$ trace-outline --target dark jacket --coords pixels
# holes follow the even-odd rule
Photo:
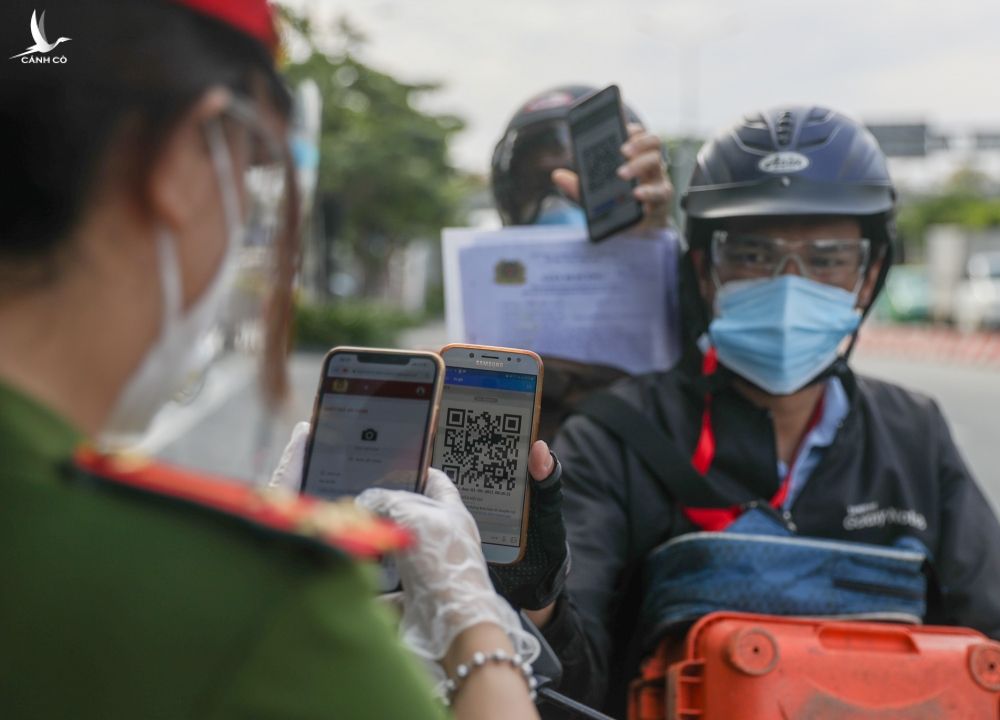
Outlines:
[[[216,485],[231,509],[224,512],[199,501],[189,484],[175,495],[143,489],[155,469],[129,460],[120,474],[133,479],[126,483],[76,465],[71,457],[83,438],[64,420],[34,400],[0,382],[0,579],[0,717],[23,720],[136,718],[149,719],[323,718],[444,720],[445,715],[415,659],[401,648],[388,616],[373,600],[374,585],[371,570],[309,536],[280,532],[254,522],[263,498],[244,515],[233,508],[232,493]],[[271,517],[285,512],[275,503]],[[197,488],[208,497],[205,482]]]
[[[801,535],[888,545],[902,533],[918,537],[932,553],[927,623],[968,626],[1000,639],[1000,525],[961,458],[938,406],[928,398],[884,382],[856,376],[845,368],[840,376],[850,399],[850,411],[790,511]],[[563,692],[617,716],[624,716],[627,681],[637,676],[643,644],[636,627],[643,590],[642,563],[650,551],[673,536],[696,530],[638,458],[590,419],[574,415],[564,425],[553,445],[564,467],[565,516],[573,569],[545,635],[564,664]],[[761,497],[770,498],[779,486],[773,425],[768,413],[725,385],[714,392],[712,422],[718,446],[709,478],[717,474],[738,480]],[[693,452],[699,435],[705,386],[688,361],[668,372],[627,379],[612,389],[674,438],[688,458]]]

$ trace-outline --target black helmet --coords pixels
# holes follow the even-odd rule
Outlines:
[[[869,216],[891,212],[895,203],[895,194],[884,156],[874,137],[862,124],[837,112],[820,107],[783,107],[747,116],[735,126],[718,135],[703,146],[698,155],[695,170],[682,204],[689,218],[706,220],[742,216],[781,215],[832,215]]]
[[[573,169],[573,157],[566,118],[569,108],[578,100],[598,90],[594,87],[583,85],[568,85],[550,89],[532,97],[519,108],[509,122],[493,153],[491,164],[491,184],[496,206],[504,225],[532,224],[537,219],[543,199],[558,192],[551,180],[551,172],[557,168]],[[637,116],[626,106],[625,111],[629,122],[640,122]]]
[[[858,217],[864,235],[873,242],[873,256],[885,259],[874,293],[879,293],[891,264],[895,230],[893,217],[896,197],[884,155],[873,135],[859,122],[831,109],[815,106],[783,106],[745,116],[741,121],[712,138],[699,151],[692,179],[681,203],[686,215],[685,233],[688,247],[706,249],[721,220],[735,217],[793,215],[825,215]],[[710,318],[698,291],[691,258],[685,257],[682,295],[689,335],[697,338],[706,328]]]

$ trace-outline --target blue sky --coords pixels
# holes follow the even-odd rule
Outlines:
[[[467,119],[470,128],[454,143],[455,160],[466,169],[484,171],[493,145],[514,108],[535,91],[564,82],[619,83],[628,101],[652,129],[669,134],[691,130],[705,133],[756,107],[786,102],[820,102],[872,121],[923,119],[947,129],[1000,128],[1000,1],[952,0],[946,3],[921,0],[843,0],[839,2],[756,0],[752,3],[735,0],[497,0],[285,0],[288,4],[307,9],[321,25],[345,14],[370,38],[364,59],[409,80],[439,80],[447,87],[427,104],[432,109],[454,112]]]

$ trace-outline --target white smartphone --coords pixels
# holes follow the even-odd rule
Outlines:
[[[527,464],[530,448],[537,435],[543,372],[542,360],[531,351],[477,345],[451,344],[440,350],[445,366],[445,377],[432,462],[433,466],[442,470],[455,482],[464,502],[477,523],[486,560],[495,564],[512,564],[521,560],[526,549],[530,487]]]

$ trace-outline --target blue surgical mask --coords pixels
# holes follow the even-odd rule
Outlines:
[[[577,204],[561,196],[551,195],[543,200],[537,217],[534,223],[536,225],[556,225],[578,227],[587,227],[585,211]]]
[[[841,342],[859,327],[862,313],[856,308],[857,294],[796,275],[783,275],[778,278],[729,282],[720,287],[716,297],[716,317],[709,326],[709,337],[723,365],[771,394],[780,395],[790,394],[802,388],[835,360]]]

